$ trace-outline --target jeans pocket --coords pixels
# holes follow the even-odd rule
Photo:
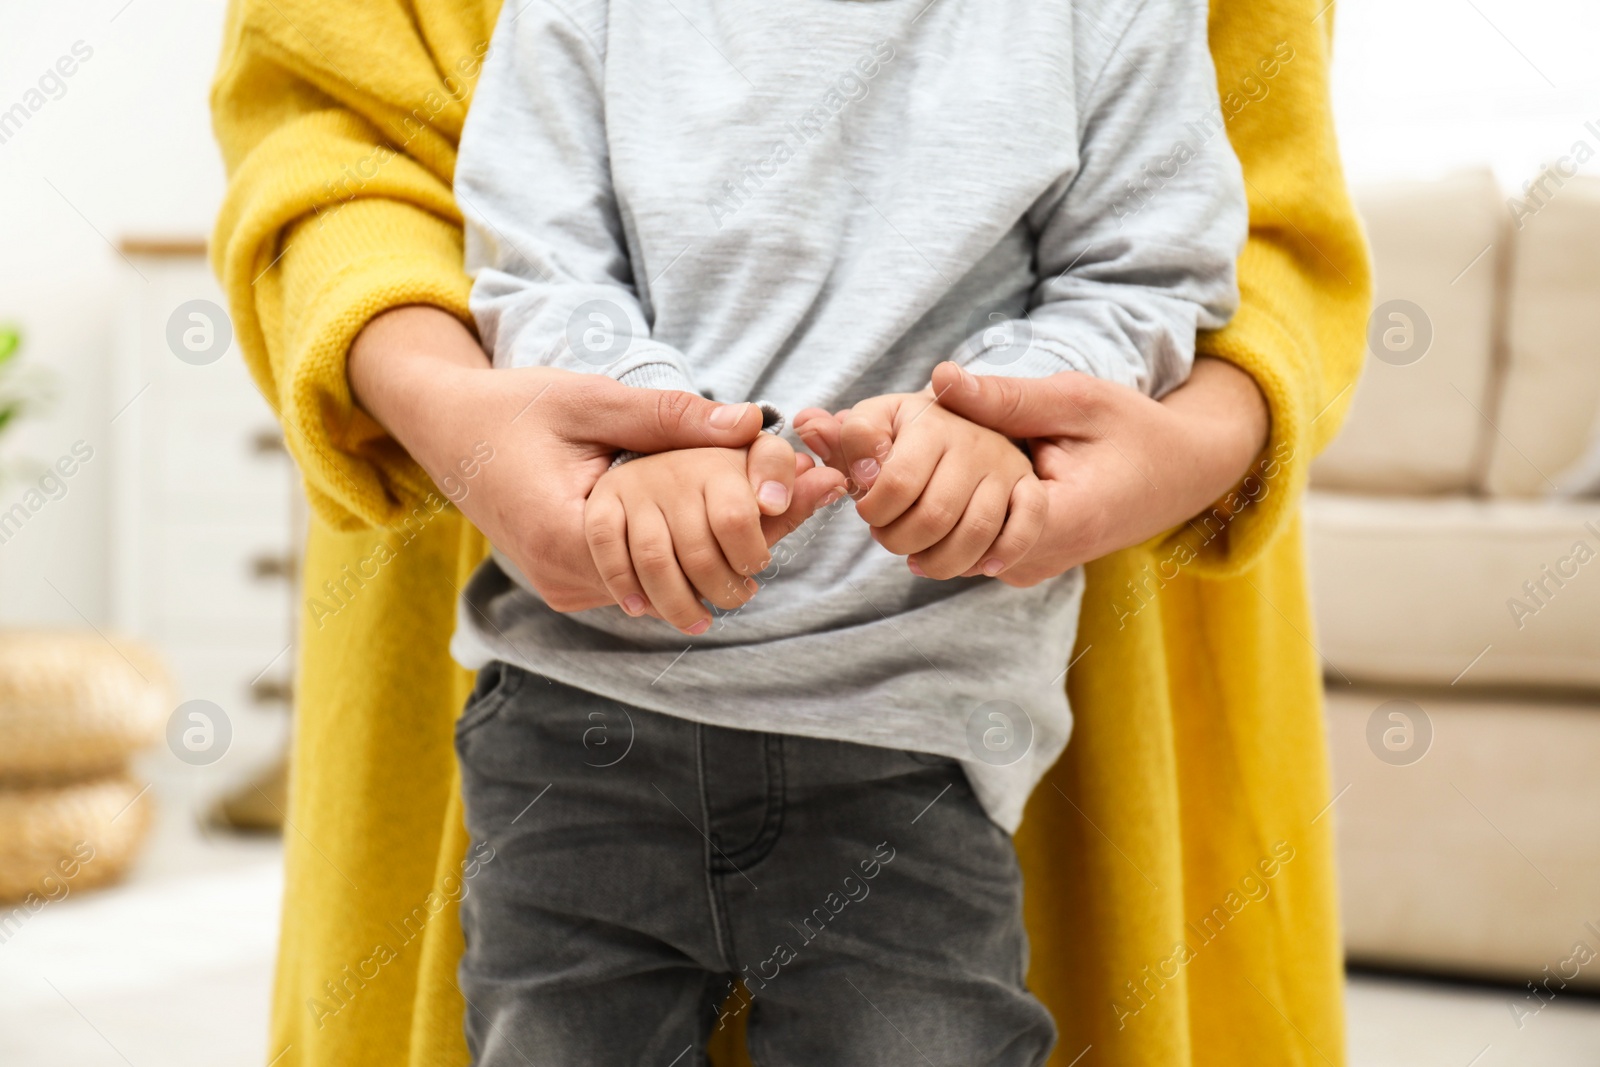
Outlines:
[[[526,673],[511,665],[496,660],[480,670],[474,687],[455,726],[455,734],[458,740],[490,720],[500,711],[519,688]]]

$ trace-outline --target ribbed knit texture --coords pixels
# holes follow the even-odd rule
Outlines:
[[[1070,686],[1078,727],[1064,757],[1036,792],[1017,843],[1026,876],[1033,984],[1062,1027],[1055,1063],[1115,1067],[1343,1063],[1342,977],[1334,886],[1329,782],[1297,502],[1310,459],[1340,424],[1360,362],[1370,286],[1366,254],[1337,160],[1327,97],[1329,11],[1317,0],[1215,0],[1210,34],[1222,98],[1251,199],[1252,239],[1239,265],[1243,305],[1228,330],[1201,337],[1199,351],[1230,360],[1253,374],[1272,407],[1272,439],[1259,477],[1174,534],[1092,564]],[[458,213],[448,194],[467,94],[445,82],[487,42],[499,4],[484,0],[234,0],[212,105],[231,180],[212,251],[247,363],[283,422],[316,511],[304,577],[311,596],[386,544],[394,557],[349,599],[303,616],[283,928],[268,1060],[282,1067],[432,1066],[467,1062],[454,969],[462,946],[455,913],[465,853],[450,731],[470,682],[446,654],[456,592],[487,546],[452,510],[431,511],[427,477],[351,400],[342,367],[350,339],[379,310],[420,300],[467,318]],[[715,1040],[718,1064],[741,1063],[733,1027]]]

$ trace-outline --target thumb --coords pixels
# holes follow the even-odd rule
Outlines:
[[[1009,437],[1021,439],[1038,437],[1077,436],[1091,429],[1084,398],[1079,396],[1084,383],[1094,381],[1084,375],[1069,371],[1041,379],[1023,379],[974,374],[947,360],[934,369],[932,384],[936,397],[941,406],[973,422]]]
[[[830,506],[844,496],[845,479],[840,473],[826,466],[814,467],[808,456],[797,457],[796,475],[790,507],[785,513],[775,516],[763,516],[760,523],[769,548],[800,526],[819,508]]]
[[[577,425],[595,428],[584,432],[581,438],[616,449],[649,453],[700,447],[743,447],[755,440],[762,428],[763,414],[756,404],[720,404],[686,391],[634,387],[596,375],[585,375],[593,380],[575,384],[565,401],[581,419]]]
[[[841,472],[845,471],[840,439],[841,420],[832,414],[818,408],[806,408],[797,413],[794,419],[794,427],[797,434],[809,449],[824,463]]]

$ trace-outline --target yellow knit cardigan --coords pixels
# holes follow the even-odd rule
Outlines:
[[[1312,643],[1297,505],[1309,461],[1339,425],[1359,366],[1369,293],[1367,255],[1340,173],[1328,104],[1329,20],[1320,0],[1213,0],[1210,35],[1229,132],[1248,181],[1252,234],[1239,266],[1243,305],[1228,329],[1201,337],[1201,350],[1247,369],[1270,401],[1273,438],[1251,479],[1183,530],[1092,564],[1070,688],[1078,726],[1065,756],[1035,794],[1017,841],[1025,873],[1032,985],[1061,1024],[1056,1065],[1336,1065],[1343,1062],[1342,985],[1318,662]],[[307,550],[285,894],[269,1059],[278,1067],[464,1064],[456,905],[476,870],[461,820],[451,728],[470,681],[446,654],[457,589],[486,550],[482,536],[439,500],[419,466],[351,401],[343,366],[349,341],[376,312],[407,303],[433,303],[469,321],[458,211],[450,192],[457,138],[500,0],[232,0],[213,100],[215,125],[231,178],[212,249],[248,367],[281,419],[316,513]],[[717,1063],[746,1063],[732,1028],[716,1040]]]

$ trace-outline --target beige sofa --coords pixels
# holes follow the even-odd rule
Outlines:
[[[1319,646],[1326,668],[1346,946],[1353,963],[1531,982],[1558,993],[1563,983],[1600,989],[1600,497],[1579,492],[1593,474],[1600,397],[1600,179],[1567,179],[1517,224],[1505,191],[1486,172],[1369,189],[1358,196],[1374,251],[1377,291],[1367,364],[1345,430],[1314,466],[1306,516]]]

